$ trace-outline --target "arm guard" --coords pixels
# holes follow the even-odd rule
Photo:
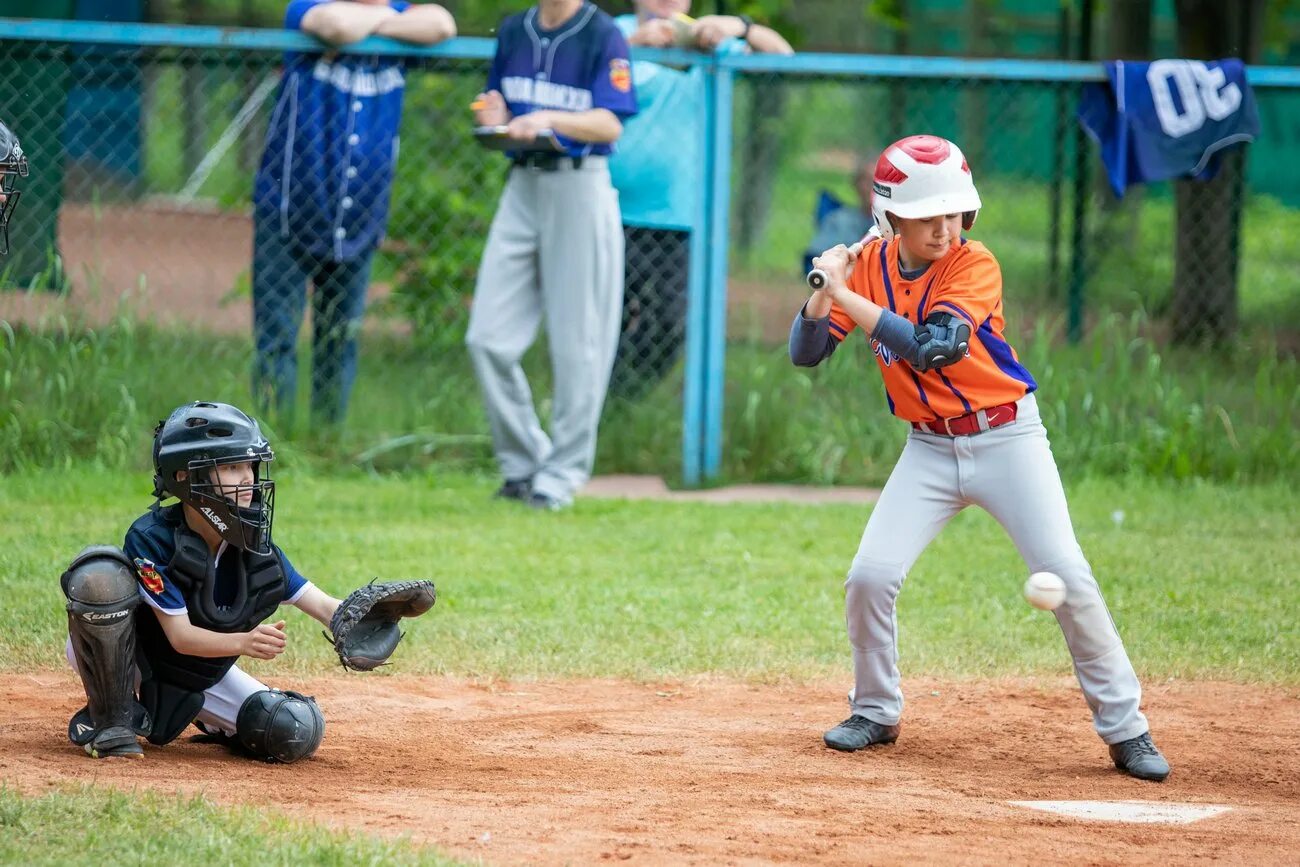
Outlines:
[[[928,316],[923,324],[916,328],[915,338],[919,348],[919,371],[940,368],[954,363],[964,358],[969,348],[970,332],[969,324],[961,317],[948,312],[936,312]]]
[[[946,312],[934,312],[921,324],[914,326],[904,318],[886,310],[882,314],[872,337],[919,372],[939,368],[954,363],[964,357],[969,346],[970,332],[969,324],[959,316]]]

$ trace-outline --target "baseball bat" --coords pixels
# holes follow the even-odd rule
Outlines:
[[[806,279],[808,286],[815,291],[821,291],[828,285],[828,276],[822,269],[814,268],[808,272]],[[856,259],[862,250],[863,242],[859,241],[849,247],[849,252],[852,259]]]
[[[848,247],[852,259],[856,259],[861,253],[863,247],[870,241],[881,236],[879,229],[874,224],[863,238]],[[828,283],[828,277],[823,270],[816,268],[808,272],[806,279],[808,286],[815,291],[819,291],[825,288]]]

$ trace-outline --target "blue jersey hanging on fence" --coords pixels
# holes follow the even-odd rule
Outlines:
[[[637,111],[628,44],[611,17],[590,3],[584,3],[574,15],[552,31],[542,28],[536,6],[504,20],[498,33],[497,49],[489,75],[488,88],[501,92],[512,117],[539,110],[584,111],[602,107],[625,119]],[[610,154],[610,144],[583,142],[557,136],[571,156]]]
[[[1247,82],[1244,63],[1237,58],[1218,61],[1162,60],[1151,62],[1106,62],[1109,84],[1095,84],[1085,87],[1078,111],[1079,120],[1099,142],[1110,182],[1117,196],[1122,197],[1128,185],[1183,177],[1212,178],[1217,168],[1216,155],[1231,144],[1253,141],[1260,127],[1253,94]]]

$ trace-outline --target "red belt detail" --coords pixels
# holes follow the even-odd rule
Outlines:
[[[912,427],[919,431],[951,437],[972,435],[1013,422],[1017,416],[1018,408],[1016,403],[1006,403],[956,417],[925,422],[912,422]]]

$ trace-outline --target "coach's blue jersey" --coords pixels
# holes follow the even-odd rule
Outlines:
[[[602,107],[625,119],[637,113],[627,41],[611,17],[588,1],[569,19],[553,30],[542,29],[536,6],[505,19],[499,29],[496,53],[489,75],[488,89],[501,91],[512,117],[539,110],[584,111]],[[613,148],[608,144],[576,141],[560,136],[560,140],[572,156],[609,154]]]
[[[1078,112],[1079,120],[1098,141],[1113,190],[1121,198],[1128,185],[1188,176],[1211,178],[1217,168],[1216,154],[1230,145],[1253,140],[1260,128],[1253,94],[1246,80],[1244,63],[1236,58],[1219,61],[1161,60],[1150,62],[1107,62],[1109,85],[1088,85],[1083,94]]]

